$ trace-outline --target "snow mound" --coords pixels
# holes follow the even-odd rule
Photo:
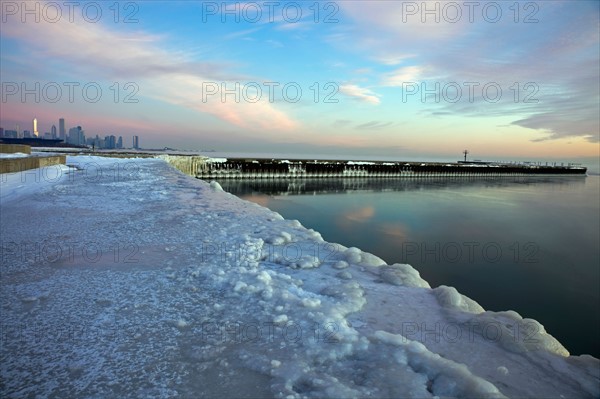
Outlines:
[[[222,187],[221,186],[218,182],[214,181],[211,181],[210,183],[210,187],[215,191],[223,191]]]
[[[430,284],[421,278],[419,272],[411,266],[406,264],[396,264],[389,266],[382,266],[380,269],[380,278],[387,283],[399,286],[405,286],[426,288],[430,288]]]
[[[469,313],[479,314],[484,312],[484,309],[475,301],[461,294],[453,287],[452,287],[442,285],[432,290],[439,303],[443,308],[447,308],[461,311]]]
[[[443,397],[466,397],[489,398],[507,398],[493,384],[473,374],[466,365],[456,363],[430,351],[421,343],[408,340],[403,336],[389,333],[384,331],[377,331],[374,335],[376,339],[391,345],[401,348],[401,352],[396,355],[400,362],[407,365],[417,372],[426,374],[428,379],[428,389],[433,395]]]
[[[363,266],[378,266],[385,265],[384,261],[378,257],[354,247],[350,247],[352,248],[347,248],[344,252],[347,263]]]

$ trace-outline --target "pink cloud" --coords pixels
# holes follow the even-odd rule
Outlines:
[[[42,66],[49,59],[58,60],[67,65],[66,70],[61,72],[79,76],[81,80],[135,79],[139,86],[144,88],[143,95],[168,103],[182,106],[204,114],[209,114],[221,120],[240,128],[276,132],[288,132],[299,127],[297,122],[264,98],[254,103],[246,101],[202,101],[202,82],[233,82],[240,77],[223,73],[223,64],[190,61],[184,53],[168,49],[166,38],[139,31],[131,33],[111,30],[101,24],[70,22],[64,18],[56,23],[22,23],[13,20],[3,25],[3,35],[16,41],[27,52],[26,64],[35,63]],[[48,75],[56,73],[47,71]]]

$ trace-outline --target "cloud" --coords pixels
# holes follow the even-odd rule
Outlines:
[[[503,10],[502,18],[497,24],[484,20],[480,4],[471,23],[464,7],[461,21],[450,23],[442,17],[437,24],[430,15],[423,21],[422,9],[414,15],[405,15],[406,7],[411,3],[419,7],[449,7],[450,2],[395,2],[373,0],[369,2],[340,2],[340,7],[345,17],[355,22],[354,28],[343,30],[346,45],[341,41],[331,41],[334,45],[364,57],[376,60],[386,66],[401,65],[398,69],[383,72],[380,77],[381,86],[398,86],[407,81],[425,82],[429,88],[436,84],[478,82],[480,86],[474,101],[469,102],[466,87],[462,99],[456,103],[442,100],[438,104],[426,103],[419,107],[427,109],[429,115],[453,115],[483,118],[504,118],[507,123],[539,131],[547,140],[568,137],[582,137],[591,142],[597,142],[600,129],[598,65],[600,61],[599,15],[596,2],[544,2],[534,14],[539,23],[523,23],[523,18],[530,14],[521,9],[519,22],[515,23],[510,3],[498,3]],[[481,87],[490,82],[499,84],[503,90],[502,100],[491,105],[481,96]],[[537,103],[528,103],[522,100],[531,92],[523,89],[528,82],[540,87],[535,96]],[[519,99],[513,100],[515,83],[519,85]],[[405,66],[409,59],[414,66]]]
[[[378,96],[370,90],[366,88],[362,88],[356,85],[350,84],[340,85],[339,92],[349,97],[357,99],[359,101],[377,105],[380,104],[380,100]]]
[[[237,39],[241,38],[245,39],[249,38],[248,36],[260,31],[263,27],[254,27],[256,28],[247,29],[230,33],[224,36],[224,39],[230,40],[233,39]]]
[[[343,127],[348,125],[352,122],[351,120],[343,119],[337,119],[333,124],[334,127]]]
[[[397,69],[390,73],[384,74],[382,85],[390,87],[402,87],[403,83],[414,82],[418,82],[421,77],[423,72],[423,68],[418,66],[408,66]]]
[[[385,55],[376,56],[375,59],[378,62],[384,65],[393,66],[401,64],[406,60],[411,58],[415,56],[414,54],[383,54]]]
[[[284,46],[280,41],[276,41],[276,40],[269,39],[264,42],[266,43],[272,47],[275,48],[283,48]]]
[[[356,129],[364,130],[365,129],[371,130],[380,129],[390,126],[394,123],[392,122],[372,121],[362,124],[356,126]]]
[[[139,94],[172,104],[180,105],[192,110],[211,115],[227,123],[246,129],[277,133],[294,130],[299,124],[268,101],[268,96],[263,95],[259,101],[235,101],[230,97],[221,97],[221,86],[232,88],[236,82],[244,83],[254,80],[229,71],[231,65],[220,62],[191,60],[185,52],[172,50],[167,37],[150,34],[142,31],[124,32],[113,30],[99,23],[71,22],[64,18],[56,23],[25,24],[15,20],[2,24],[3,36],[14,40],[23,51],[26,71],[28,63],[47,65],[40,78],[56,77],[56,66],[61,65],[60,74],[70,76],[77,76],[79,81],[115,80],[134,81],[141,88]],[[214,96],[208,97],[203,93],[208,84],[220,87]]]

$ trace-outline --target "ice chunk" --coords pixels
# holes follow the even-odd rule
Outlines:
[[[244,290],[246,287],[247,289],[247,285],[246,283],[242,281],[237,281],[234,287],[234,291],[237,292]]]
[[[475,301],[459,293],[454,287],[450,287],[442,285],[432,290],[441,307],[477,314],[484,312],[484,309]]]
[[[292,235],[289,233],[285,231],[280,233],[281,237],[283,237],[286,243],[287,242],[291,242],[292,240]]]
[[[298,267],[302,269],[317,268],[320,264],[320,259],[317,257],[309,255],[304,255],[299,259],[298,263]]]
[[[181,329],[187,327],[189,324],[186,320],[182,319],[180,319],[176,321],[176,326]]]
[[[334,268],[339,269],[343,269],[348,267],[349,266],[348,262],[341,260],[337,262],[333,265]]]
[[[426,374],[431,383],[430,388],[434,396],[453,397],[501,398],[507,398],[493,384],[486,380],[473,374],[466,365],[454,362],[428,350],[422,343],[409,340],[398,334],[393,334],[383,331],[376,331],[374,335],[378,340],[401,348],[406,354],[409,366],[416,372]]]
[[[280,235],[276,236],[273,236],[266,239],[265,241],[270,244],[277,245],[282,245],[286,243],[286,239]]]
[[[385,265],[385,262],[380,258],[370,253],[364,252],[357,248],[353,247],[347,249],[343,252],[347,262],[352,264],[364,266],[380,266]]]
[[[218,182],[214,181],[211,181],[210,183],[210,187],[215,191],[223,191],[222,187],[221,186]]]
[[[303,306],[309,308],[316,308],[320,306],[321,305],[321,301],[317,298],[303,298],[302,301]]]
[[[360,249],[353,247],[346,249],[344,252],[347,262],[354,264],[359,264],[361,261],[361,256],[362,252]]]
[[[303,226],[302,225],[300,221],[296,220],[290,220],[289,223],[290,226],[295,228],[299,228]]]
[[[336,274],[337,277],[341,279],[348,280],[352,279],[353,277],[351,273],[345,270],[342,271]]]
[[[430,288],[430,284],[421,278],[419,272],[409,265],[405,264],[394,264],[389,266],[382,266],[380,270],[380,276],[383,281],[394,285],[426,288]]]
[[[258,274],[256,278],[260,281],[264,283],[266,286],[270,285],[272,280],[271,276],[267,272],[263,270]]]

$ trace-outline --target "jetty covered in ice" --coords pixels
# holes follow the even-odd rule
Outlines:
[[[70,168],[56,167],[0,176],[2,259],[0,274],[0,396],[5,397],[254,397],[413,398],[454,397],[495,398],[592,398],[600,396],[600,361],[590,356],[573,356],[538,323],[511,311],[491,313],[450,287],[431,288],[410,265],[389,265],[372,254],[324,241],[320,234],[267,209],[224,192],[217,183],[208,183],[187,176],[158,159],[120,159],[74,156],[67,159]]]
[[[185,156],[165,154],[159,156],[179,169],[190,175],[206,180],[241,179],[272,179],[343,178],[424,178],[447,177],[505,177],[528,176],[586,176],[587,168],[577,164],[560,165],[538,162],[514,163],[475,161],[460,161],[456,163],[439,162],[369,161],[286,159],[222,158],[211,158],[199,156]]]

